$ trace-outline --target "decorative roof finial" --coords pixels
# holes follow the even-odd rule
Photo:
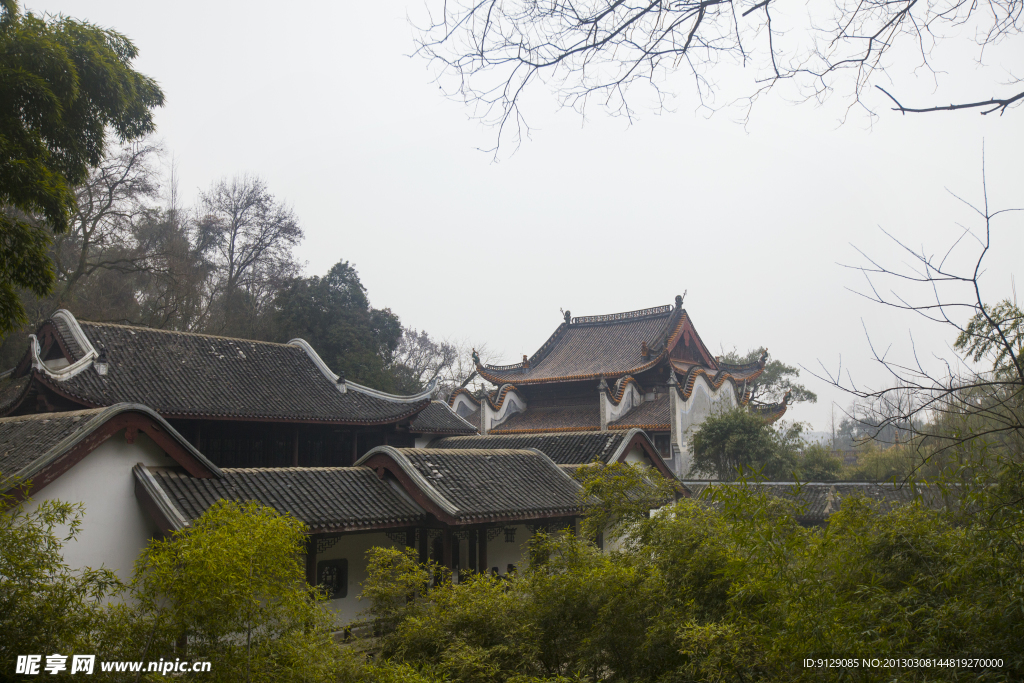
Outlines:
[[[569,310],[565,310],[564,313],[564,320],[566,324],[570,324],[571,320],[571,313]]]
[[[670,368],[669,377],[667,383],[669,386],[678,385],[677,377],[674,371],[674,368]]]
[[[783,406],[788,406],[788,405],[791,395],[792,390],[787,390],[786,394],[784,396],[782,403]]]
[[[687,292],[685,289],[683,295],[676,295],[675,300],[675,307],[677,311],[681,309]]]
[[[530,362],[528,356],[525,354],[523,354],[522,366],[525,370],[530,368]]]
[[[769,353],[766,347],[765,349],[763,349],[762,353],[759,359],[759,362],[762,366],[766,363]]]
[[[478,353],[474,347],[472,350],[472,359],[476,365],[480,365],[481,364],[480,357]]]
[[[600,379],[599,385],[597,387],[599,391],[607,391],[609,387],[603,374]]]
[[[108,369],[107,348],[101,347],[97,357],[94,361],[93,366],[98,375],[102,377],[107,375]]]
[[[336,381],[336,385],[340,393],[347,393],[347,386],[344,371],[339,371]]]

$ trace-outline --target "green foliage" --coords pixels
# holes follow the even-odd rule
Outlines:
[[[387,368],[402,338],[402,330],[399,318],[388,309],[375,309],[370,306],[365,290],[354,267],[342,260],[330,269],[325,277],[294,278],[279,292],[275,301],[277,341],[285,342],[292,338],[301,337],[314,347],[329,367],[344,374],[346,378],[387,391],[393,390],[393,382]]]
[[[802,429],[800,425],[783,425],[777,428],[768,424],[759,416],[742,407],[716,415],[709,416],[691,436],[690,447],[693,457],[692,470],[722,480],[731,480],[741,476],[754,476],[766,480],[791,480],[797,471],[797,451],[800,446],[800,436]]]
[[[90,633],[101,625],[105,616],[100,603],[106,595],[119,589],[120,585],[114,573],[101,568],[72,571],[64,563],[60,548],[74,539],[80,527],[83,513],[81,505],[49,500],[34,506],[31,502],[19,502],[9,495],[0,495],[0,680],[11,680],[17,655],[62,652],[85,652]]]
[[[802,666],[807,657],[954,657],[987,652],[1004,659],[1004,669],[988,673],[951,669],[887,669],[886,680],[1018,680],[1024,672],[1024,587],[1020,533],[1009,540],[978,524],[953,524],[948,516],[914,505],[888,510],[862,498],[847,498],[826,529],[807,529],[795,523],[794,506],[752,486],[715,487],[709,501],[683,500],[653,516],[635,516],[616,551],[601,552],[588,540],[568,534],[534,539],[534,555],[545,559],[522,569],[512,581],[476,575],[454,586],[445,582],[411,600],[400,590],[386,598],[402,608],[394,629],[381,637],[382,659],[371,680],[476,681],[518,682],[531,677],[621,682],[874,680],[871,673],[856,669],[823,671]],[[396,565],[419,586],[428,573],[400,551],[391,550],[383,580]],[[629,500],[628,482],[617,495]]]
[[[306,584],[301,558],[306,546],[302,523],[251,502],[244,504],[222,501],[212,505],[194,525],[165,540],[153,541],[139,560],[131,592],[132,604],[122,607],[122,618],[133,623],[134,640],[120,643],[122,648],[146,654],[125,659],[175,658],[209,659],[212,672],[195,675],[205,681],[304,681],[330,678],[339,666],[337,649],[330,638],[331,616],[323,607],[323,596]]]
[[[843,478],[843,462],[832,454],[831,449],[822,444],[810,444],[805,447],[799,459],[799,477],[801,481],[833,481]]]
[[[976,363],[987,356],[991,361],[994,372],[1002,376],[1015,376],[1019,380],[1024,381],[1018,368],[1024,365],[1024,312],[1013,302],[1005,300],[997,304],[975,314],[957,337],[954,348],[966,352]]]
[[[48,293],[54,281],[54,269],[48,253],[51,242],[48,228],[57,234],[67,231],[76,203],[72,187],[86,180],[89,168],[101,163],[110,129],[123,141],[139,138],[154,129],[151,109],[162,104],[164,96],[155,82],[130,68],[138,52],[133,44],[119,33],[63,17],[47,19],[19,12],[16,1],[7,1],[0,8],[0,192],[0,332],[7,332],[27,318],[17,290],[22,287],[40,296]]]
[[[608,465],[594,463],[576,469],[574,476],[581,484],[581,497],[588,509],[588,514],[582,525],[582,534],[588,538],[596,538],[599,533],[607,535],[611,541],[627,533],[639,520],[647,518],[651,510],[662,507],[674,500],[676,491],[670,482],[652,470],[628,463],[615,463]]]
[[[748,386],[751,393],[751,401],[755,404],[780,403],[788,392],[790,403],[807,402],[815,403],[817,399],[817,395],[794,381],[799,377],[799,369],[775,359],[770,356],[761,375]],[[742,365],[757,361],[767,349],[759,348],[748,351],[746,355],[741,355],[734,349],[719,358],[723,362]]]

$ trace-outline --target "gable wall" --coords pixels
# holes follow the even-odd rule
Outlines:
[[[138,433],[133,444],[126,443],[123,430],[100,445],[53,482],[32,495],[32,500],[27,506],[31,511],[42,501],[58,499],[62,502],[84,503],[82,524],[76,539],[65,544],[63,550],[65,561],[73,568],[105,566],[115,571],[122,580],[130,580],[135,561],[149,540],[159,533],[157,528],[135,497],[132,467],[139,462],[152,466],[175,466],[175,462],[144,433]]]

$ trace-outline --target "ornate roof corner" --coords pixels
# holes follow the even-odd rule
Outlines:
[[[774,404],[769,404],[754,406],[751,409],[765,420],[769,424],[773,423],[782,418],[785,413],[786,413],[791,396],[791,391],[787,391],[783,398],[782,402]]]
[[[429,399],[436,389],[437,383],[436,378],[430,382],[424,390],[414,395],[404,396],[380,391],[352,382],[346,381],[343,375],[334,374],[308,342],[300,338],[289,340],[288,345],[297,346],[305,352],[323,375],[335,385],[340,393],[345,393],[353,391],[378,398],[393,403],[418,403]]]
[[[76,318],[68,311],[64,309],[59,309],[51,315],[50,319],[59,332],[63,326],[82,351],[81,357],[63,368],[55,369],[48,367],[41,357],[42,350],[37,337],[33,334],[29,335],[32,368],[53,380],[62,381],[72,378],[92,365],[94,360],[100,355],[80,326]]]

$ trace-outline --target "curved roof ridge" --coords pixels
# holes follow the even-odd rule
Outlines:
[[[665,305],[611,314],[604,314],[589,316],[580,316],[571,318],[571,324],[576,325],[602,323],[612,323],[625,320],[633,320],[638,318],[660,316],[672,312],[673,306],[670,304]]]
[[[220,335],[187,331],[173,330],[137,325],[81,320],[78,324],[102,327],[111,327],[125,329],[141,330],[172,335],[176,335],[224,340],[229,341],[238,341],[256,344],[283,347],[294,346],[291,341],[287,343],[273,342]]]

